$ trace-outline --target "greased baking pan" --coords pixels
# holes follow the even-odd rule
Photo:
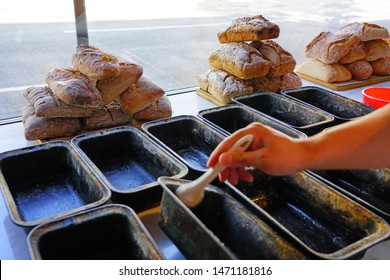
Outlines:
[[[357,170],[327,170],[309,171],[319,178],[321,180],[368,208],[380,215],[388,221],[390,221],[390,168],[385,168],[383,169]]]
[[[29,249],[32,259],[57,260],[140,260],[161,259],[163,258],[154,241],[133,210],[127,206],[111,204],[86,211],[38,226],[31,231],[27,237]]]
[[[276,225],[301,245],[303,249],[314,257],[324,259],[345,259],[361,257],[368,248],[389,237],[390,227],[385,220],[350,199],[304,171],[293,176],[277,177],[267,175],[257,170],[253,170],[254,182],[250,184],[241,182],[235,187],[227,182],[233,197],[244,198],[243,202],[252,212]]]
[[[189,168],[198,172],[202,172],[206,171],[206,164],[211,153],[215,148],[226,136],[226,135],[194,116],[184,116],[184,115],[166,119],[148,122],[142,125],[142,129],[154,140],[188,166]]]
[[[261,220],[246,209],[228,194],[220,189],[211,185],[206,187],[204,199],[196,208],[190,209],[181,202],[174,193],[177,187],[190,181],[187,180],[167,178],[162,177],[158,179],[164,190],[161,205],[159,225],[187,259],[306,259],[305,255],[288,242]]]
[[[55,141],[26,148],[10,151],[0,154],[0,185],[12,220],[18,225],[30,227],[58,218],[101,205],[108,201],[110,197],[110,191],[84,162],[67,141]]]
[[[366,105],[358,101],[351,99],[330,91],[317,87],[308,86],[296,89],[292,89],[284,90],[281,93],[297,101],[302,102],[323,110],[331,114],[337,121],[343,122],[351,120],[365,115],[375,110],[375,108]]]
[[[255,93],[233,97],[233,101],[253,109],[261,113],[284,123],[289,126],[294,128],[304,133],[309,136],[317,133],[328,127],[335,125],[335,121],[334,117],[326,112],[301,103],[291,99],[283,95],[271,92],[265,92],[261,93]]]
[[[198,112],[198,116],[202,118],[205,121],[213,125],[217,128],[222,130],[225,133],[230,134],[240,129],[245,127],[253,122],[258,122],[264,125],[271,127],[292,137],[297,138],[306,138],[307,136],[303,133],[295,129],[285,125],[284,124],[266,116],[260,114],[253,110],[251,110],[246,107],[236,104],[229,104],[231,105],[222,106],[203,110]]]
[[[81,135],[72,139],[72,143],[76,150],[98,175],[102,180],[110,189],[112,193],[112,201],[128,205],[137,211],[149,208],[154,205],[159,203],[162,194],[162,190],[156,179],[161,176],[171,176],[175,178],[179,178],[183,177],[187,174],[188,170],[186,166],[150,139],[144,133],[133,127],[119,127]]]

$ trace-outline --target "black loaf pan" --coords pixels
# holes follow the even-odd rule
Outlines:
[[[164,189],[160,212],[159,225],[187,259],[306,259],[305,255],[278,234],[260,219],[250,212],[227,193],[217,187],[210,185],[206,187],[204,198],[198,206],[192,209],[184,205],[174,193],[177,187],[191,181],[180,179],[175,179],[160,177],[159,181]]]
[[[0,155],[0,184],[12,221],[21,226],[32,227],[45,222],[104,204],[109,200],[111,192],[99,179],[84,162],[68,142],[62,141],[54,141],[30,147],[6,152]]]
[[[154,140],[188,166],[192,170],[199,172],[203,172],[207,170],[206,164],[211,153],[216,147],[226,136],[226,135],[194,116],[187,116],[183,115],[166,119],[148,122],[142,125],[142,129]]]
[[[233,97],[233,101],[244,106],[246,106],[257,111],[261,114],[263,114],[282,122],[289,126],[302,132],[309,136],[318,133],[326,128],[336,124],[334,117],[326,112],[301,103],[291,99],[283,95],[271,92],[265,92],[261,93],[255,93]]]
[[[231,195],[239,199],[244,198],[241,202],[258,216],[275,224],[314,258],[327,259],[348,259],[361,257],[368,248],[388,237],[390,232],[389,226],[385,220],[360,205],[304,171],[293,176],[275,177],[267,175],[258,170],[252,170],[254,177],[254,182],[250,184],[242,182],[234,186],[226,182],[231,191]]]
[[[315,107],[323,110],[329,113],[334,117],[336,121],[341,122],[352,120],[359,117],[363,116],[375,110],[375,108],[366,105],[360,102],[340,95],[322,88],[316,87],[309,86],[296,89],[283,90],[281,93],[295,100]]]
[[[76,150],[110,189],[112,193],[112,200],[113,202],[126,204],[136,211],[140,211],[159,204],[162,194],[162,190],[156,179],[161,176],[171,176],[175,178],[179,178],[183,177],[187,174],[188,170],[186,166],[163,149],[139,130],[133,127],[118,127],[91,133],[80,135],[72,139],[72,145],[74,145]]]
[[[111,204],[86,211],[61,219],[40,225],[32,230],[27,237],[29,249],[32,259],[55,260],[138,260],[161,259],[163,258],[155,243],[133,210],[125,205]]]
[[[240,129],[245,127],[253,122],[258,122],[262,124],[273,128],[290,136],[294,138],[307,138],[306,134],[299,131],[273,119],[266,116],[260,114],[255,111],[243,106],[236,104],[230,104],[224,106],[203,110],[198,113],[198,116],[207,122],[221,130],[227,134],[231,134]]]
[[[353,199],[381,216],[390,222],[390,168],[384,168],[382,169],[358,170],[327,170],[309,171],[329,185]]]

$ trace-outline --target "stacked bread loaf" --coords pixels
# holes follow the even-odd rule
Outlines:
[[[28,103],[22,110],[22,117],[25,129],[25,139],[32,140],[54,138],[74,135],[83,129],[90,130],[128,124],[133,125],[145,121],[169,117],[173,114],[170,102],[163,89],[158,86],[147,76],[143,72],[143,68],[124,56],[116,56],[92,46],[80,45],[72,57],[72,63],[75,68],[61,68],[53,69],[44,77],[47,85],[40,87],[30,87],[23,93]]]
[[[296,88],[302,85],[300,78],[294,72],[296,62],[293,56],[279,45],[274,39],[279,37],[280,30],[279,26],[271,22],[260,15],[250,17],[244,17],[235,19],[226,29],[218,34],[218,38],[221,46],[210,54],[209,58],[209,62],[212,68],[205,73],[198,76],[198,81],[200,88],[210,94],[219,101],[226,104],[232,102],[232,97],[253,92],[264,92],[268,91],[279,92],[284,89],[291,88]]]
[[[371,75],[388,75],[390,72],[390,47],[388,41],[389,33],[387,29],[379,25],[362,22],[356,22],[341,27],[336,33],[328,32],[322,32],[317,36],[306,46],[305,55],[310,59],[297,67],[297,72],[317,79],[328,83],[348,81],[352,79],[357,80],[365,80],[371,77]]]

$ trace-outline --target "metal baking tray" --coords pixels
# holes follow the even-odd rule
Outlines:
[[[233,101],[244,106],[254,109],[260,113],[268,116],[284,123],[289,126],[302,132],[309,136],[317,133],[328,127],[332,126],[336,124],[334,117],[326,112],[301,103],[291,99],[283,95],[271,92],[264,92],[260,93],[253,93],[234,97]]]
[[[188,166],[192,170],[199,172],[205,172],[207,169],[206,164],[211,153],[216,147],[226,136],[226,135],[194,116],[187,116],[183,115],[166,119],[148,122],[142,125],[142,129],[154,140]]]
[[[365,115],[375,110],[375,108],[371,107],[360,102],[343,96],[325,89],[317,87],[310,86],[293,89],[283,90],[281,93],[286,96],[291,98],[299,102],[310,105],[325,111],[332,115],[337,121],[342,122],[348,121]]]
[[[89,164],[94,171],[110,189],[112,193],[111,201],[125,204],[137,211],[143,210],[159,204],[162,194],[162,190],[156,179],[161,176],[171,176],[175,178],[179,178],[183,177],[187,174],[188,170],[186,166],[162,148],[136,128],[128,126],[108,129],[80,135],[72,139],[71,143],[84,160]]]
[[[236,104],[227,105],[203,110],[198,112],[198,116],[207,122],[219,129],[223,132],[227,134],[231,134],[237,130],[245,127],[253,122],[257,122],[275,129],[288,135],[295,138],[307,138],[306,134],[303,133],[280,122],[276,120],[260,114],[255,111],[243,106]]]
[[[54,141],[30,147],[6,152],[0,154],[0,185],[11,219],[20,226],[30,227],[81,211],[102,205],[109,200],[111,194],[109,190],[84,162],[68,142],[62,141]]]
[[[308,171],[327,184],[348,196],[383,217],[388,221],[390,221],[390,168],[385,168],[381,169],[359,170],[328,170]]]
[[[32,229],[27,238],[29,249],[32,259],[57,260],[150,260],[156,260],[163,259],[161,252],[158,249],[156,244],[133,210],[127,206],[111,204],[79,213],[54,221],[46,223]]]
[[[292,238],[306,251],[315,257],[323,259],[342,259],[357,258],[363,255],[368,248],[389,237],[390,228],[386,221],[372,212],[305,172],[300,172],[293,176],[275,177],[267,175],[258,170],[253,170],[254,182],[250,184],[242,182],[233,187],[229,182],[225,183],[230,188],[232,196],[238,199],[244,198],[243,202],[245,206],[261,218],[268,220],[276,225]]]
[[[184,205],[174,193],[177,187],[190,181],[187,180],[167,178],[162,177],[158,179],[164,190],[160,208],[160,226],[187,259],[306,259],[305,255],[283,238],[260,219],[250,212],[227,193],[212,185],[206,187],[203,201],[196,207],[191,209]]]

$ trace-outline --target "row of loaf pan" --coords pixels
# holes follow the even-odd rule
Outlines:
[[[369,247],[386,238],[389,232],[387,223],[372,213],[331,188],[327,183],[316,178],[313,174],[305,173],[293,179],[288,177],[281,181],[262,175],[255,181],[262,189],[270,180],[275,187],[265,193],[274,206],[280,201],[280,197],[291,197],[292,201],[283,201],[279,204],[294,205],[269,212],[255,203],[258,199],[228,184],[224,185],[207,198],[199,209],[188,209],[173,195],[170,203],[168,196],[174,194],[167,186],[185,183],[177,178],[185,176],[188,171],[203,172],[209,155],[219,142],[230,133],[253,121],[262,122],[294,137],[306,137],[301,132],[261,114],[256,114],[241,105],[228,106],[243,119],[233,124],[229,121],[227,127],[217,129],[218,125],[202,114],[201,118],[190,116],[183,116],[147,123],[143,128],[147,135],[129,127],[117,128],[79,136],[73,139],[71,147],[65,142],[48,143],[36,147],[5,153],[0,156],[2,190],[14,221],[23,226],[39,224],[40,232],[33,230],[30,239],[37,238],[47,230],[54,230],[57,234],[49,233],[48,237],[58,235],[55,239],[67,238],[70,234],[61,233],[75,230],[75,234],[88,234],[89,226],[78,227],[84,214],[88,224],[95,218],[93,213],[109,200],[114,202],[126,204],[135,209],[143,209],[161,203],[161,226],[187,258],[284,258],[350,258],[363,252]],[[29,212],[34,212],[35,189],[29,190],[27,186],[32,184],[43,192],[42,204],[58,212],[37,220],[17,221]],[[77,197],[89,203],[62,213],[57,211],[58,203],[49,194],[56,189],[66,188],[70,194],[63,197]],[[100,186],[105,194],[103,200],[93,204],[88,192],[96,193],[96,186]],[[216,247],[207,255],[202,255],[206,250],[202,249],[203,239],[208,239]],[[234,225],[237,229],[232,240],[222,228],[230,228]],[[122,254],[101,254],[100,257],[131,258]],[[310,225],[302,231],[298,226],[311,216]],[[79,258],[100,258],[98,253],[82,255]],[[61,258],[54,250],[43,255],[55,258]],[[155,181],[162,176],[169,176],[169,183],[160,180],[160,185]],[[316,242],[316,236],[324,236],[325,240],[323,244]],[[245,251],[241,244],[251,244],[251,252]],[[29,168],[31,161],[39,163],[34,171]],[[199,226],[202,236],[192,235]],[[318,187],[308,191],[307,182]],[[52,238],[39,244],[52,244]],[[154,252],[151,258],[158,258],[161,254]],[[337,228],[337,237],[329,235]],[[18,176],[12,173],[17,169],[21,170]],[[161,185],[165,190],[161,201]],[[41,213],[47,215],[50,211],[42,209]],[[175,216],[179,211],[185,211],[183,215]],[[221,218],[232,215],[232,220]],[[58,162],[64,162],[57,171]],[[60,201],[61,206],[66,205],[67,201]],[[189,223],[187,228],[177,227]],[[170,224],[175,218],[179,223]],[[148,237],[148,244],[155,245]],[[286,195],[285,189],[293,190]],[[189,246],[194,241],[198,246]],[[64,182],[64,177],[72,182]],[[64,256],[69,259],[74,254]],[[91,183],[91,177],[97,181]],[[60,218],[65,216],[66,222]],[[29,199],[19,199],[24,196]],[[76,171],[63,171],[68,169]]]

